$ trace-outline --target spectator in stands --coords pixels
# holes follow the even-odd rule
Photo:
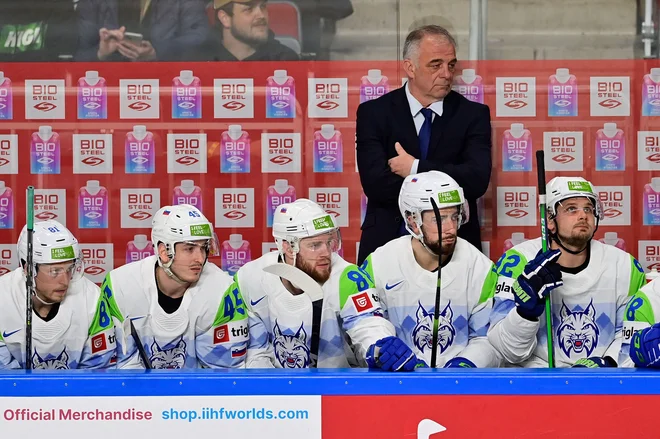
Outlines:
[[[220,32],[210,40],[204,49],[204,58],[219,61],[290,61],[300,59],[295,51],[279,42],[269,27],[268,13],[265,0],[214,0],[214,7],[216,11],[217,25]]]
[[[50,62],[62,59],[70,59],[74,53],[76,40],[74,7],[71,0],[53,0],[39,2],[38,7],[19,0],[0,0],[0,62],[16,61],[21,62],[35,61],[40,62]]]
[[[80,0],[77,7],[79,22],[79,50],[75,59],[82,61],[106,60],[111,61],[177,61],[186,60],[186,55],[192,49],[205,41],[209,32],[208,20],[205,13],[203,0]]]

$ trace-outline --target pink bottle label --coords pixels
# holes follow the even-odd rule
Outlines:
[[[660,116],[660,83],[656,83],[648,73],[643,79],[642,92],[642,116]]]
[[[364,76],[361,78],[360,91],[360,103],[376,99],[388,93],[390,90],[388,78],[384,76],[381,79],[378,83],[374,84],[370,81],[368,76]]]
[[[90,85],[84,76],[78,80],[78,119],[107,119],[107,95],[106,82],[104,78],[99,78],[99,81],[94,85]]]
[[[250,154],[251,146],[249,134],[244,130],[241,136],[235,141],[226,130],[221,136],[221,173],[250,173]]]
[[[0,229],[14,229],[14,201],[13,192],[11,188],[5,187],[3,192],[0,195]]]
[[[343,172],[343,146],[341,133],[337,129],[334,135],[328,139],[323,136],[321,131],[314,132],[313,155],[314,155],[313,168],[314,172],[324,173],[335,172]]]
[[[127,245],[126,254],[126,263],[128,263],[144,259],[145,258],[154,255],[154,251],[153,249],[152,242],[148,241],[146,246],[143,248],[139,248],[136,246],[134,241],[130,241]]]
[[[602,128],[597,132],[596,139],[596,171],[621,171],[625,170],[625,136],[623,131],[619,129],[613,137],[608,137]]]
[[[202,206],[202,191],[199,186],[195,186],[193,191],[189,194],[184,193],[180,185],[174,188],[173,194],[173,198],[172,205],[189,204],[197,208],[198,210],[203,211]]]
[[[296,106],[295,87],[295,81],[291,76],[281,85],[276,82],[272,76],[267,79],[266,92],[266,118],[294,118]]]
[[[524,130],[523,135],[519,138],[513,136],[510,130],[506,130],[503,135],[502,141],[503,167],[503,171],[531,171],[532,163],[532,155],[533,147],[531,134],[529,130]]]
[[[249,246],[249,242],[244,240],[242,244],[239,248],[234,248],[229,241],[225,241],[222,243],[221,254],[221,265],[222,269],[232,276],[244,265],[251,260],[251,251]]]
[[[646,184],[644,187],[643,210],[643,225],[660,225],[660,191],[656,192],[650,184]]]
[[[293,186],[289,186],[287,190],[282,194],[281,194],[276,191],[274,186],[270,186],[267,190],[267,227],[272,227],[273,217],[276,208],[281,204],[290,203],[296,200],[296,191]]]
[[[155,146],[153,134],[148,131],[145,138],[141,140],[135,138],[134,133],[130,132],[126,134],[125,149],[125,171],[127,174],[142,173],[155,173]]]
[[[548,83],[548,115],[551,116],[561,117],[578,116],[578,91],[577,80],[574,75],[570,75],[568,79],[565,83],[560,82],[555,75],[550,75]]]
[[[202,91],[201,82],[198,77],[194,77],[190,85],[186,85],[182,83],[179,77],[173,78],[172,95],[172,117],[176,119],[181,118],[202,118]]]
[[[454,82],[453,89],[462,95],[467,99],[471,101],[480,103],[484,104],[484,93],[483,80],[481,76],[476,75],[474,81],[468,84],[461,77],[457,78]]]
[[[60,139],[58,133],[53,132],[49,139],[43,140],[36,131],[31,137],[31,174],[59,174],[61,161],[60,158]]]
[[[13,97],[12,93],[11,80],[8,78],[4,78],[4,81],[0,82],[0,120],[9,120],[13,119]]]
[[[98,193],[93,195],[88,192],[86,187],[81,187],[79,195],[79,228],[108,228],[108,196],[106,188],[101,187]]]

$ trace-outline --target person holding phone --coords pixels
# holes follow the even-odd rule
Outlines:
[[[207,37],[209,28],[204,9],[204,0],[80,0],[77,9],[79,18],[78,22],[79,48],[75,58],[80,61],[181,61],[183,56],[191,49],[202,43]]]

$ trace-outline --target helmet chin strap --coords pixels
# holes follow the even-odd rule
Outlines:
[[[437,254],[429,248],[426,244],[424,239],[424,235],[422,231],[422,226],[421,222],[416,222],[417,225],[420,232],[419,234],[413,234],[414,237],[420,242],[424,249],[434,257],[438,257],[440,262],[440,255]],[[440,241],[440,245],[442,245],[441,240]]]
[[[189,283],[182,280],[172,271],[171,266],[173,262],[173,257],[174,256],[170,257],[167,263],[163,263],[159,256],[158,259],[158,263],[159,265],[164,271],[169,278],[175,280],[177,283],[181,284],[185,284]]]
[[[31,295],[33,295],[33,298],[35,298],[44,305],[51,306],[57,303],[58,302],[48,302],[40,298],[38,294],[36,293],[36,289],[35,292]]]

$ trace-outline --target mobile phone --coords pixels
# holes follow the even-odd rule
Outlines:
[[[143,39],[143,35],[139,33],[125,32],[124,33],[124,39],[126,39],[131,42],[135,44],[139,44],[141,43]]]

